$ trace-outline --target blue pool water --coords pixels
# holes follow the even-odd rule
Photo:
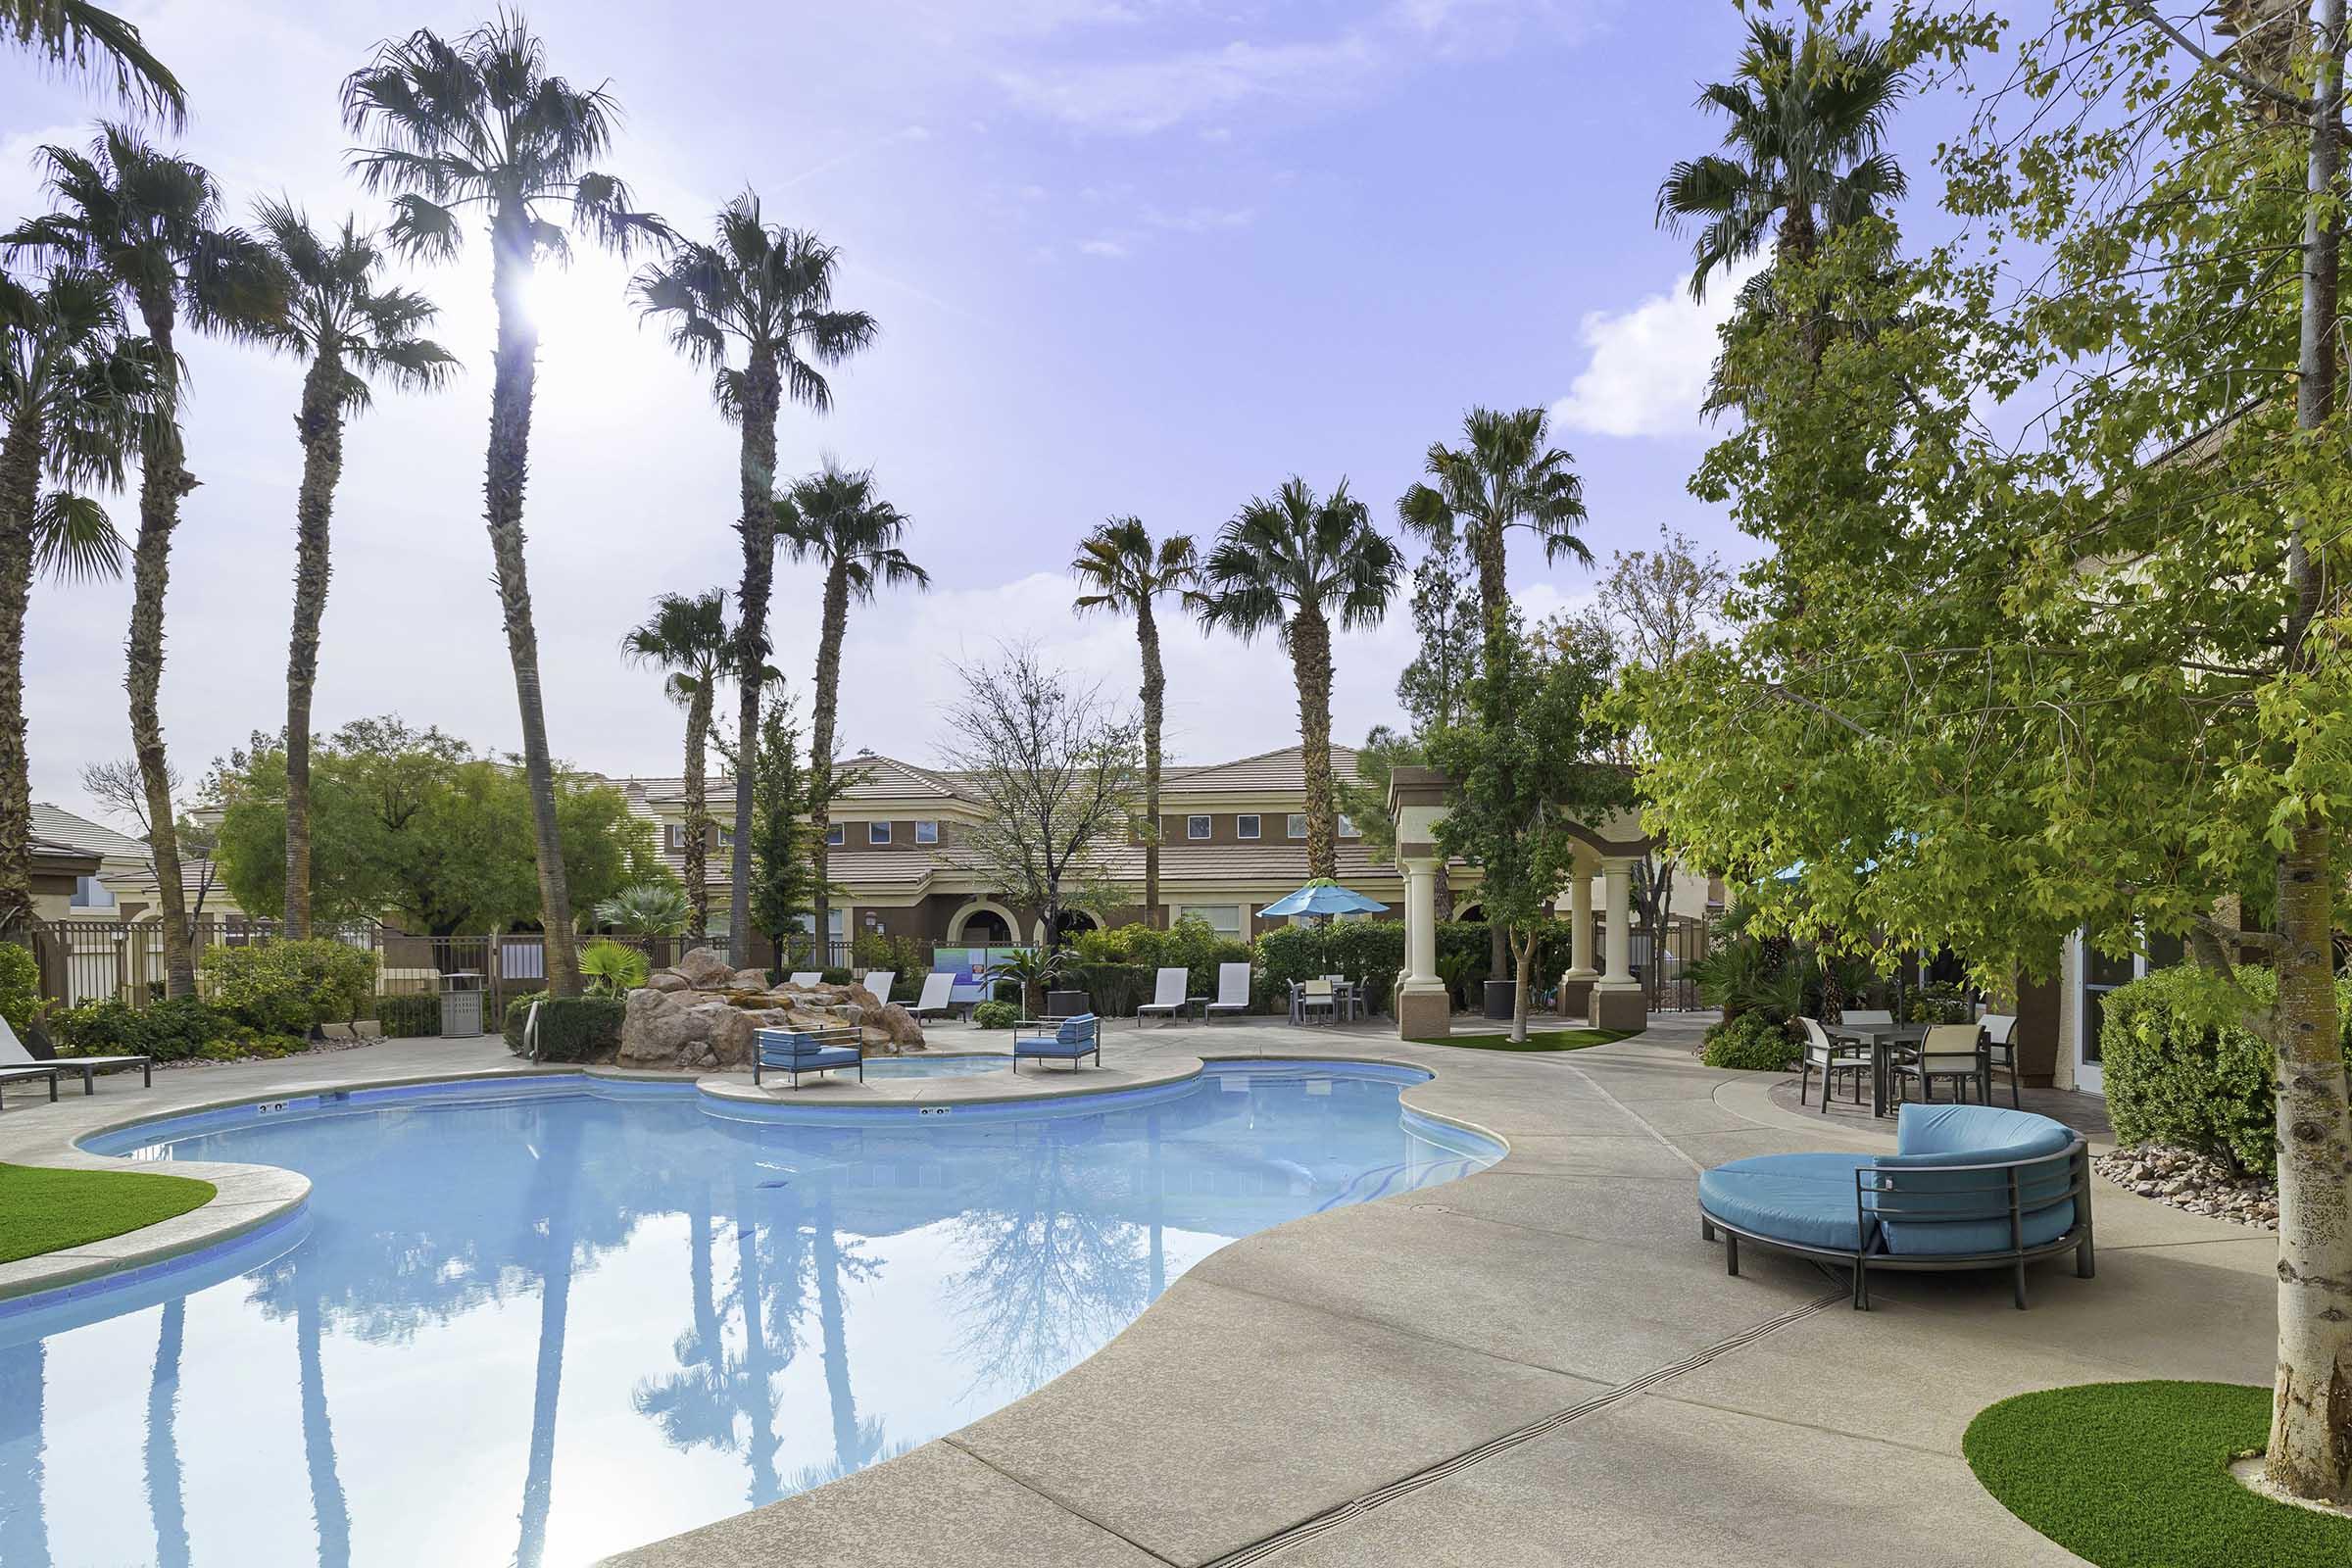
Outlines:
[[[863,1069],[868,1079],[959,1077],[1005,1071],[1011,1062],[1008,1054],[967,1055],[882,1057],[868,1058]]]
[[[217,1159],[291,1166],[314,1181],[306,1217],[166,1274],[0,1313],[0,1563],[12,1568],[139,1564],[576,1564],[821,1484],[962,1425],[1032,1391],[1109,1340],[1180,1274],[1227,1241],[1316,1210],[1431,1184],[1493,1162],[1492,1143],[1400,1111],[1398,1090],[1422,1075],[1373,1067],[1220,1066],[1195,1082],[1110,1098],[921,1116],[908,1109],[741,1109],[685,1089],[549,1080],[300,1101],[159,1126],[93,1146],[143,1160]]]

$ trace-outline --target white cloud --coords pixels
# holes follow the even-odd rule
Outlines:
[[[1040,73],[1009,71],[999,74],[999,83],[1021,107],[1078,128],[1143,135],[1260,98],[1328,99],[1343,96],[1375,71],[1381,53],[1364,34],[1349,32],[1325,40],[1268,45],[1237,40],[1215,49],[1190,51],[1148,60],[1076,64]]]
[[[1551,411],[1555,420],[1567,429],[1619,437],[1670,437],[1695,433],[1708,377],[1718,353],[1717,329],[1728,318],[1740,287],[1762,264],[1757,260],[1712,279],[1703,302],[1691,300],[1687,273],[1666,292],[1650,295],[1627,311],[1594,311],[1583,317],[1579,337],[1591,352],[1586,366]]]
[[[1194,205],[1180,212],[1168,212],[1146,206],[1142,215],[1144,221],[1152,227],[1194,234],[1246,227],[1253,221],[1255,210],[1248,208],[1223,209],[1200,205]]]
[[[1083,255],[1107,259],[1124,259],[1130,254],[1127,247],[1118,241],[1106,238],[1098,238],[1085,241],[1078,247]]]

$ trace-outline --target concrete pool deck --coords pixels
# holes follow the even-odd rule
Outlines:
[[[1633,1039],[1575,1053],[1540,1054],[1414,1046],[1367,1029],[1212,1025],[1112,1031],[1102,1072],[1022,1074],[1018,1093],[1063,1093],[1185,1077],[1206,1056],[1337,1057],[1414,1063],[1439,1075],[1404,1094],[1410,1107],[1496,1134],[1510,1151],[1493,1169],[1439,1187],[1312,1216],[1233,1243],[1196,1266],[1108,1347],[1025,1399],[848,1480],[620,1555],[627,1568],[743,1564],[1497,1564],[2063,1563],[2077,1560],[2017,1521],[1981,1490],[1958,1453],[1961,1430],[1983,1404],[2038,1387],[2150,1376],[2268,1382],[2276,1244],[2268,1235],[2098,1187],[2099,1278],[2078,1282],[2065,1258],[2031,1269],[2032,1311],[2010,1308],[2005,1276],[1876,1275],[1871,1313],[1850,1311],[1843,1282],[1792,1258],[1750,1249],[1736,1280],[1696,1232],[1694,1179],[1700,1167],[1750,1152],[1890,1147],[1890,1132],[1788,1112],[1771,1102],[1769,1078],[1700,1067],[1691,1054],[1699,1021],[1668,1020]],[[332,1054],[159,1074],[151,1094],[116,1079],[51,1106],[19,1089],[0,1117],[0,1160],[94,1165],[71,1140],[134,1118],[332,1088],[517,1071],[496,1040],[394,1043]],[[808,1092],[805,1101],[1003,1098],[1005,1081],[941,1078]],[[94,1245],[118,1267],[148,1232]]]

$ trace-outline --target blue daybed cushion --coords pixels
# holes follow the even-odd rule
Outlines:
[[[1859,1250],[1856,1171],[1874,1163],[1869,1155],[1817,1152],[1750,1156],[1704,1171],[1698,1180],[1702,1210],[1743,1230],[1798,1245],[1846,1251]]]
[[[1905,1218],[1886,1218],[1882,1228],[1888,1252],[1933,1255],[2003,1251],[2012,1246],[2005,1180],[1999,1171],[1971,1171],[1940,1178],[1932,1173],[1939,1166],[1999,1164],[2060,1153],[2072,1147],[2074,1132],[2049,1117],[1987,1105],[1904,1103],[1898,1111],[1897,1153],[1875,1161],[1892,1187],[1886,1205],[1904,1210]],[[2070,1169],[2064,1160],[2052,1160],[2021,1173],[2019,1195],[2022,1241],[2029,1248],[2057,1239],[2076,1223]]]

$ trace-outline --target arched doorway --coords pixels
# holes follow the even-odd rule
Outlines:
[[[1452,918],[1457,921],[1473,922],[1485,920],[1486,916],[1482,905],[1475,902],[1464,906],[1455,911]]]
[[[1085,909],[1069,908],[1060,911],[1054,922],[1054,933],[1058,943],[1066,941],[1079,933],[1101,929],[1101,921]]]
[[[949,923],[947,941],[950,946],[1011,946],[1014,941],[1014,926],[1010,913],[1000,906],[988,903],[975,903],[960,909]]]

